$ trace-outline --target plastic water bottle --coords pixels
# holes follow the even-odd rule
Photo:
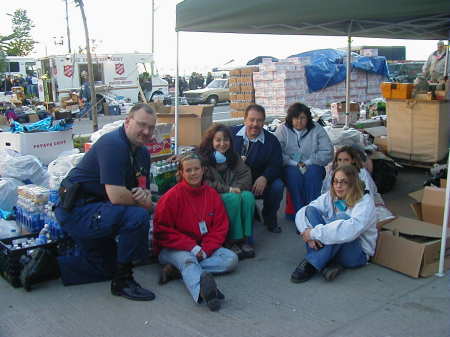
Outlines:
[[[39,245],[47,243],[50,239],[49,225],[47,224],[46,223],[39,233],[38,237],[36,241],[36,244]]]

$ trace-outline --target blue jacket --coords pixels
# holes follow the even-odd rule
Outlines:
[[[251,148],[247,154],[245,163],[251,168],[253,181],[255,181],[258,177],[263,176],[267,179],[269,183],[273,182],[276,178],[281,178],[282,170],[282,153],[280,144],[277,138],[271,133],[263,129],[265,139],[264,144],[258,141],[252,144]],[[230,128],[233,136],[234,149],[238,154],[242,155],[245,149],[244,144],[244,137],[236,135],[243,126],[243,125],[235,126]]]

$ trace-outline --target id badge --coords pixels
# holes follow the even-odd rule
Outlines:
[[[142,175],[137,177],[138,187],[143,188],[141,189],[146,189],[147,187],[147,177]]]
[[[205,221],[200,221],[199,224],[199,228],[201,235],[207,234],[208,232],[207,226]]]

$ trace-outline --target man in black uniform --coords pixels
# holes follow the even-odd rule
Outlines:
[[[145,104],[137,104],[130,111],[123,125],[116,130],[102,136],[85,155],[79,164],[71,170],[62,184],[61,200],[55,210],[56,216],[62,227],[80,247],[82,253],[78,256],[62,256],[57,259],[62,280],[65,285],[78,284],[108,280],[112,278],[111,291],[113,295],[122,296],[132,300],[153,300],[155,296],[151,291],[143,288],[132,277],[132,261],[140,260],[148,256],[148,241],[150,218],[149,212],[153,209],[149,187],[150,156],[144,144],[150,142],[156,123],[156,117],[151,107]]]

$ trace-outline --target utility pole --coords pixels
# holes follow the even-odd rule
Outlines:
[[[80,8],[84,26],[86,43],[86,48],[88,68],[88,73],[89,83],[91,98],[92,120],[93,124],[93,130],[94,132],[98,130],[97,105],[95,89],[95,85],[93,73],[92,59],[90,46],[88,29],[87,22],[84,10],[83,0],[74,0],[75,2]]]
[[[70,31],[69,27],[68,10],[68,0],[64,0],[65,2],[66,20],[67,33],[68,47],[68,53],[71,54],[71,48]]]

